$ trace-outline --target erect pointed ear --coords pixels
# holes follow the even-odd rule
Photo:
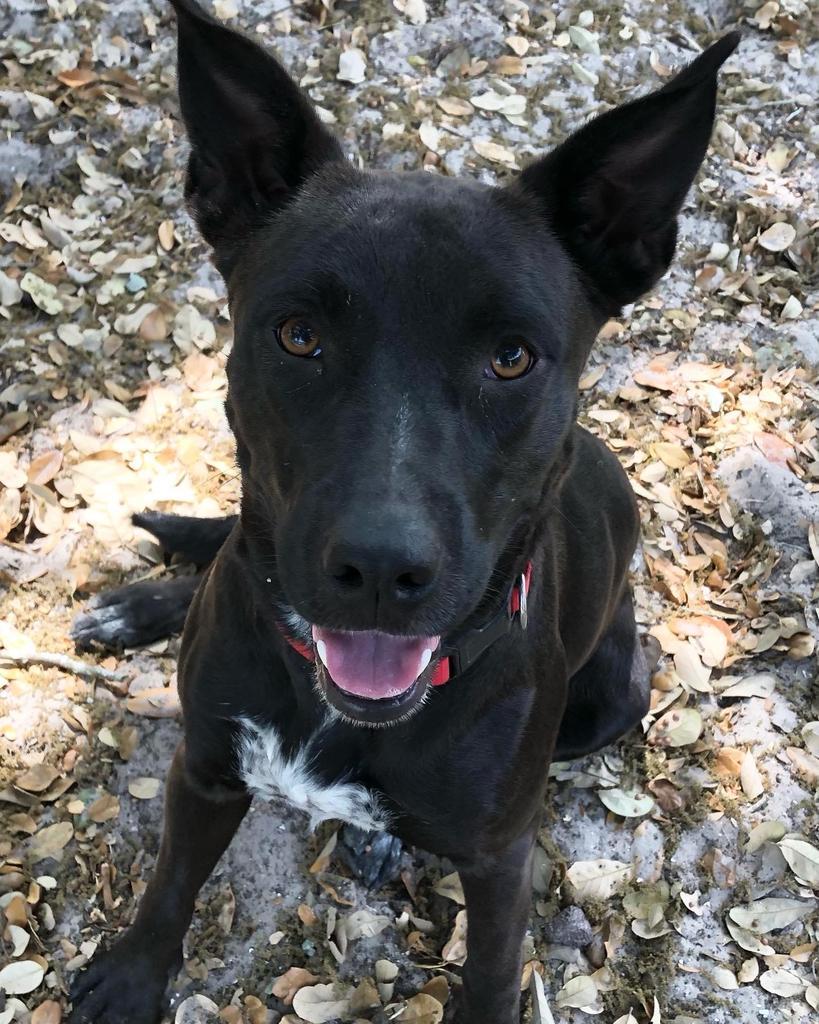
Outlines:
[[[512,187],[536,195],[543,203],[552,227],[580,269],[602,311],[609,315],[647,290],[665,272],[673,256],[677,231],[676,217],[706,151],[713,124],[719,68],[739,44],[740,34],[733,32],[719,40],[658,91],[596,117],[548,155],[527,167]]]
[[[213,247],[220,270],[230,266],[233,251],[253,228],[264,222],[302,182],[327,161],[344,161],[339,142],[323,127],[310,101],[279,63],[256,43],[212,19],[194,0],[172,0],[178,20],[178,85],[181,109],[191,146],[185,193],[204,237]]]

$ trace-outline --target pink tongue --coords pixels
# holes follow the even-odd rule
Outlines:
[[[397,696],[407,691],[426,667],[425,651],[433,651],[438,646],[439,638],[395,636],[377,631],[341,632],[314,626],[312,631],[319,655],[334,683],[343,691],[369,699],[382,699]]]

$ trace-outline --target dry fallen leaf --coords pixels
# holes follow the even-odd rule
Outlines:
[[[45,970],[42,965],[30,960],[24,960],[11,963],[0,969],[0,991],[4,991],[8,995],[24,995],[34,991],[42,982],[45,975]]]
[[[104,793],[88,807],[87,812],[90,820],[96,823],[103,823],[118,817],[120,812],[120,804],[118,798],[111,794]]]
[[[390,918],[385,915],[378,915],[364,908],[344,916],[341,920],[348,941],[354,941],[361,938],[371,938],[380,934],[391,922]]]
[[[470,102],[461,98],[444,96],[445,97],[438,97],[436,101],[439,107],[447,114],[451,116],[462,117],[466,117],[471,116],[474,112],[474,108]]]
[[[174,242],[174,221],[166,218],[159,226],[157,233],[160,244],[165,251],[169,251],[173,248]]]
[[[542,977],[537,970],[533,970],[531,974],[530,983],[530,988],[532,999],[532,1024],[555,1024],[554,1018],[548,1003],[544,988]]]
[[[41,793],[48,789],[60,774],[52,767],[45,764],[40,764],[29,769],[15,779],[15,786],[30,793]]]
[[[661,747],[679,747],[691,745],[699,739],[703,729],[702,715],[696,708],[683,708],[667,712],[650,729],[647,737],[649,744]]]
[[[793,971],[783,968],[769,970],[760,975],[759,980],[761,987],[767,991],[785,998],[793,998],[803,995],[807,985],[806,981]]]
[[[769,945],[756,936],[753,932],[741,927],[729,918],[726,922],[726,926],[729,933],[736,943],[744,950],[760,956],[771,956],[775,954],[775,950]]]
[[[46,1000],[39,1005],[32,1013],[30,1024],[61,1024],[62,1018],[62,1010],[60,1004],[54,1000]]]
[[[126,700],[126,707],[134,714],[152,718],[169,718],[176,717],[182,712],[177,691],[174,687],[154,687],[142,690],[137,695],[130,697]]]
[[[22,956],[29,944],[31,937],[27,931],[21,926],[13,924],[7,925],[8,933],[8,937],[11,943],[11,955],[16,958]]]
[[[466,902],[462,885],[458,873],[453,873],[440,879],[435,885],[433,889],[437,894],[446,897],[463,906]]]
[[[174,1019],[174,1024],[219,1024],[219,1008],[215,1002],[200,993],[185,998],[178,1006]]]
[[[715,985],[720,988],[727,991],[735,990],[739,988],[739,982],[734,972],[727,968],[718,966],[713,969],[711,973],[711,977]]]
[[[328,870],[332,855],[337,846],[339,833],[336,831],[330,837],[309,869],[311,874],[320,874]]]
[[[292,1004],[295,995],[302,987],[314,985],[319,981],[318,977],[305,969],[298,967],[292,967],[282,975],[275,982],[272,989],[273,994],[288,1005]]]
[[[460,965],[465,962],[467,953],[467,912],[463,910],[457,913],[452,934],[442,951],[442,958],[445,962]]]
[[[775,821],[770,821],[762,823],[751,830],[745,847],[746,853],[753,853],[760,848],[767,842],[775,842],[784,837],[787,832],[786,827],[781,822]]]
[[[721,696],[728,698],[749,697],[767,698],[774,693],[776,685],[776,677],[770,673],[759,673],[741,679],[721,691]]]
[[[594,1006],[598,999],[598,989],[593,977],[580,974],[568,981],[557,993],[555,997],[555,1003],[560,1008],[576,1008],[580,1009]]]
[[[601,801],[610,811],[624,818],[635,818],[644,816],[652,812],[655,806],[654,800],[645,794],[634,790],[625,791],[619,788],[598,790],[598,795]]]
[[[622,889],[632,876],[632,866],[619,861],[602,859],[590,861],[579,861],[572,865],[566,873],[566,879],[572,887],[579,900],[607,900]]]
[[[472,145],[475,151],[478,155],[491,162],[498,163],[511,167],[517,167],[517,162],[516,157],[510,149],[486,139],[472,139]]]
[[[762,776],[751,751],[746,751],[742,763],[740,773],[740,778],[742,789],[748,799],[755,800],[763,794],[765,790]]]
[[[318,917],[313,909],[306,904],[300,904],[297,910],[297,915],[302,923],[303,924],[308,927],[314,927],[318,922]]]
[[[338,984],[321,984],[316,986],[300,988],[296,993],[293,1000],[293,1007],[299,1017],[311,1024],[327,1024],[339,1018],[345,1018],[350,1011],[350,997],[346,990],[345,986]]]
[[[796,876],[814,889],[819,889],[819,849],[800,836],[796,835],[786,835],[776,844]]]
[[[419,993],[408,1000],[404,1010],[396,1020],[413,1024],[439,1024],[443,1020],[444,1008],[439,1001],[430,995],[423,993]]]
[[[148,800],[153,799],[159,794],[161,787],[161,783],[159,779],[147,777],[141,777],[131,780],[128,784],[128,791],[134,797],[141,800]]]
[[[363,83],[366,77],[367,61],[366,55],[360,48],[351,47],[342,51],[339,58],[337,78],[341,81],[356,84]]]
[[[817,906],[815,901],[804,901],[785,898],[765,898],[742,907],[734,907],[729,912],[730,917],[739,927],[756,934],[763,934],[782,929],[806,916]]]
[[[47,859],[60,860],[64,848],[73,837],[74,833],[73,825],[69,822],[60,822],[45,827],[35,834],[29,849],[30,860],[34,863]]]
[[[796,235],[796,231],[791,225],[784,222],[779,222],[766,229],[759,237],[759,244],[764,248],[772,252],[780,252],[788,248],[794,242]]]

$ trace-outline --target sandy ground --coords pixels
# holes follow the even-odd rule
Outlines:
[[[665,652],[645,730],[586,763],[556,767],[544,820],[524,981],[541,974],[554,1021],[693,1022],[809,1021],[817,1012],[819,704],[816,681],[819,499],[819,306],[815,275],[817,38],[807,4],[709,2],[611,5],[496,3],[225,3],[216,12],[272,43],[340,134],[351,158],[373,165],[502,180],[595,112],[653,86],[726,28],[743,25],[745,42],[726,67],[713,146],[682,216],[678,260],[658,289],[604,330],[583,383],[583,421],[618,450],[640,496],[645,546],[633,570],[641,624],[658,636]],[[31,663],[34,653],[73,654],[67,628],[89,595],[113,583],[165,572],[150,541],[128,525],[128,513],[149,506],[201,515],[232,509],[239,491],[222,411],[225,348],[230,340],[223,289],[181,203],[184,140],[174,115],[172,26],[160,3],[11,0],[0,11],[5,76],[0,81],[0,317],[0,586],[0,904],[8,922],[0,963],[0,1021],[59,1022],[67,975],[129,918],[158,845],[162,778],[180,729],[173,717],[175,640],[115,658],[85,656],[85,664],[124,674],[113,682]],[[361,890],[332,856],[320,872],[308,870],[333,829],[311,837],[304,821],[279,807],[255,807],[203,895],[175,1002],[204,993],[229,1021],[300,1020],[272,994],[274,981],[291,967],[305,968],[343,1000],[386,957],[399,967],[390,1010],[359,1012],[360,1019],[437,1020],[404,1003],[432,979],[435,997],[457,981],[458,950],[447,946],[460,907],[437,889],[450,868],[415,850],[406,853],[404,881],[374,895]],[[340,964],[332,949],[340,919],[363,909],[379,935],[353,940]],[[735,927],[746,904],[785,899],[771,929]],[[656,744],[656,723],[668,711],[685,711],[687,729],[669,749]],[[339,53],[354,47],[364,56],[363,82],[339,81]],[[637,792],[640,816],[626,818],[623,789]],[[605,881],[582,866],[610,860]],[[782,243],[766,234],[775,223],[791,226]],[[188,1001],[177,1019],[197,1020]]]

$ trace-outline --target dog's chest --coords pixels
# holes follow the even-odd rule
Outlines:
[[[279,734],[273,726],[262,726],[248,719],[242,719],[236,750],[239,774],[251,795],[267,800],[282,800],[307,814],[313,827],[328,819],[342,820],[366,831],[382,831],[388,828],[388,816],[380,805],[378,796],[359,783],[338,779],[329,783],[319,776],[316,766],[324,729],[320,729],[296,752],[288,756],[284,752]]]

